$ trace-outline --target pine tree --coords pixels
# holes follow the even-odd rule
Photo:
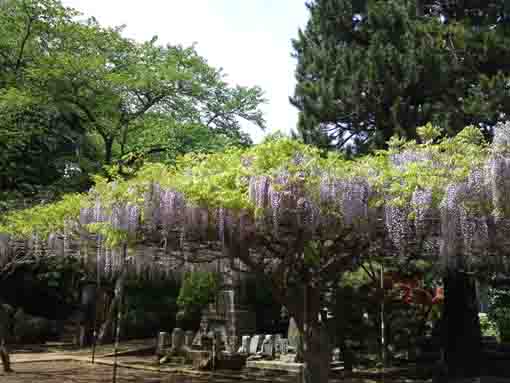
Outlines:
[[[454,134],[469,124],[480,125],[488,137],[495,123],[505,118],[510,106],[507,83],[510,67],[510,30],[504,0],[485,1],[477,0],[454,1],[442,0],[314,0],[307,4],[311,19],[293,42],[294,54],[298,61],[296,73],[297,84],[292,102],[299,110],[298,134],[307,142],[323,147],[358,152],[383,147],[388,139],[395,134],[415,139],[417,127],[432,122],[445,130],[447,134]]]

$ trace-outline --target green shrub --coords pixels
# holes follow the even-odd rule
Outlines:
[[[191,313],[202,310],[206,305],[214,300],[219,288],[219,279],[216,274],[209,272],[199,272],[191,272],[186,274],[183,281],[177,301],[177,304],[180,309],[187,313]]]
[[[490,337],[494,337],[498,338],[499,336],[497,326],[488,316],[486,313],[479,313],[479,318],[482,336]]]
[[[492,322],[496,324],[500,340],[503,342],[510,342],[510,290],[506,288],[492,288],[489,292],[489,303],[488,317]]]

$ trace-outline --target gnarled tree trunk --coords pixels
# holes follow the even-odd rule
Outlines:
[[[331,358],[331,347],[330,336],[328,333],[326,325],[322,323],[315,323],[307,327],[307,331],[303,333],[303,360],[302,383],[327,383],[329,378]]]
[[[115,283],[114,296],[105,320],[100,329],[98,334],[97,343],[101,344],[105,342],[106,337],[115,318],[115,314],[120,306],[123,298],[124,289],[128,271],[127,266],[125,261],[127,254],[127,246],[123,245],[122,251],[123,253],[122,255],[121,268]],[[116,334],[113,331],[112,334]]]
[[[82,286],[81,295],[81,307],[82,319],[80,325],[80,347],[89,346],[93,341],[93,328],[94,318],[96,310],[97,290],[97,284],[89,283]]]
[[[302,291],[302,295],[298,301],[293,302],[291,315],[295,317],[297,326],[301,334],[302,358],[303,368],[301,376],[301,383],[327,383],[330,371],[332,342],[326,317],[320,318],[321,308],[320,289],[307,286]]]

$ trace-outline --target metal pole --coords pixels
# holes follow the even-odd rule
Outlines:
[[[380,285],[382,293],[381,310],[380,314],[381,326],[381,356],[383,365],[383,369],[385,365],[385,330],[384,311],[385,307],[384,302],[385,293],[384,295],[384,268],[383,264],[381,264],[380,273]]]
[[[96,287],[96,300],[94,317],[93,330],[92,358],[91,359],[92,363],[95,363],[95,357],[97,341],[98,331],[98,317],[97,319],[98,311],[98,302],[101,291],[101,266],[99,260],[97,256],[97,250],[96,253],[96,272],[97,276]],[[99,241],[99,246],[102,246],[102,240]]]
[[[121,280],[119,286],[119,297],[117,305],[117,316],[115,336],[114,357],[112,383],[116,383],[117,373],[117,361],[118,351],[120,339],[120,335],[122,315],[124,294],[124,281]],[[127,257],[127,244],[124,244],[122,250],[122,264],[121,273],[118,278],[124,278],[123,272],[124,274],[125,261]]]
[[[112,376],[112,383],[116,383],[117,376],[118,358],[119,339],[120,337],[120,324],[122,309],[122,295],[119,299],[117,307],[117,312],[116,329],[115,334],[114,355],[113,371]]]
[[[212,371],[215,371],[216,369],[216,357],[217,349],[216,351],[217,341],[217,335],[215,331],[213,331],[213,335],[212,342],[213,340],[212,347],[212,354],[211,367]]]
[[[308,326],[308,280],[303,285],[304,288],[303,293],[303,304],[304,308],[303,317],[303,333],[301,334],[300,341],[298,344],[298,348],[300,343],[302,349],[297,351],[302,353],[301,357],[303,360],[299,360],[302,364],[300,371],[300,382],[307,382],[306,378],[307,370],[309,366],[307,366],[307,361],[305,355],[308,351],[308,345],[307,338],[309,329]]]

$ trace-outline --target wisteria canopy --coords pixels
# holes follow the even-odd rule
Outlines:
[[[290,139],[271,140],[248,149],[232,149],[223,153],[185,155],[172,167],[147,163],[132,179],[109,182],[98,176],[95,187],[87,194],[66,196],[61,201],[13,212],[1,218],[0,233],[8,234],[11,242],[22,238],[35,253],[64,254],[76,242],[74,252],[90,260],[97,260],[108,274],[120,267],[116,255],[121,244],[127,245],[134,256],[130,258],[140,271],[149,262],[172,263],[173,256],[199,253],[201,249],[218,252],[249,251],[257,236],[276,238],[298,232],[307,239],[327,239],[329,235],[348,229],[359,234],[356,240],[365,240],[370,250],[384,255],[437,257],[451,266],[464,269],[505,265],[510,247],[510,123],[496,126],[493,143],[488,145],[477,127],[467,127],[454,138],[441,138],[438,129],[430,125],[419,128],[420,143],[395,138],[390,141],[388,150],[352,160],[339,154],[327,153]],[[152,255],[146,252],[149,244],[154,251]]]

